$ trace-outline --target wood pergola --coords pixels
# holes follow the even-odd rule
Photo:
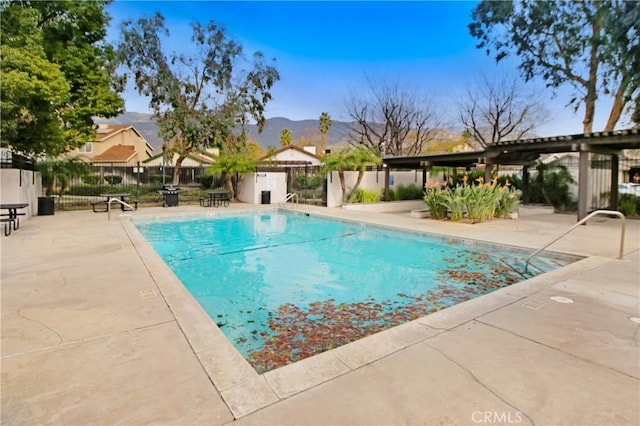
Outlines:
[[[611,188],[611,208],[617,208],[618,196],[618,181],[619,159],[622,150],[640,148],[640,128],[550,137],[502,141],[490,145],[483,150],[477,151],[420,156],[390,157],[382,158],[385,169],[385,199],[388,193],[390,169],[423,169],[423,186],[426,182],[426,173],[432,166],[471,168],[480,165],[485,165],[485,180],[490,180],[494,165],[516,165],[523,166],[523,193],[525,200],[528,194],[529,176],[529,169],[542,154],[563,153],[574,152],[579,153],[578,196],[578,221],[586,216],[588,207],[587,192],[589,180],[589,153],[610,155],[612,159]]]

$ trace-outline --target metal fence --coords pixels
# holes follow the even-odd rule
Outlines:
[[[25,170],[36,171],[36,163],[34,159],[30,157],[15,153],[13,153],[9,150],[3,147],[0,151],[0,168],[20,169]]]

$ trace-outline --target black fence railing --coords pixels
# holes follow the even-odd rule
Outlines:
[[[10,150],[4,148],[0,150],[0,168],[6,168],[27,170],[34,171],[36,170],[36,163],[34,159],[30,157],[23,155],[11,152]]]

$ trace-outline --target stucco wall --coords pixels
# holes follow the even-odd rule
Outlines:
[[[238,200],[244,202],[252,204],[261,204],[262,198],[262,191],[270,191],[271,204],[277,204],[284,200],[286,196],[286,173],[268,172],[270,173],[251,173],[242,175],[238,184]]]
[[[390,188],[395,189],[401,185],[407,186],[411,184],[422,186],[422,170],[415,171],[390,171]],[[336,207],[342,205],[342,192],[338,172],[332,172],[328,179],[327,190],[327,207]],[[385,175],[384,171],[381,167],[379,171],[367,171],[364,175],[359,188],[368,189],[377,189],[381,191],[384,189],[385,181],[384,183]],[[348,192],[354,186],[357,179],[358,172],[345,172],[345,185]]]
[[[37,214],[37,199],[42,193],[42,189],[40,173],[26,170],[12,169],[0,169],[0,203],[4,204],[15,203],[29,203],[29,206],[18,212],[27,214],[21,218],[21,220]]]

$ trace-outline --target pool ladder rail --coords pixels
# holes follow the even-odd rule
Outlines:
[[[112,202],[116,202],[122,205],[123,206],[128,207],[132,213],[133,214],[137,209],[138,208],[134,207],[127,203],[121,200],[115,198],[111,198],[108,203],[107,208],[107,215],[109,222],[111,219],[111,204]],[[123,215],[122,214],[119,216],[131,216],[131,214]]]
[[[527,272],[529,264],[532,258],[557,241],[581,225],[585,223],[594,216],[601,215],[611,216],[612,215],[622,218],[621,227],[621,233],[618,259],[622,259],[624,254],[625,225],[625,216],[621,212],[609,210],[596,210],[579,221],[566,231],[552,240],[550,241],[541,248],[537,250],[525,259],[525,268],[524,272]]]
[[[288,202],[299,204],[299,198],[297,193],[287,193],[285,198],[279,204],[281,208],[285,208]]]

